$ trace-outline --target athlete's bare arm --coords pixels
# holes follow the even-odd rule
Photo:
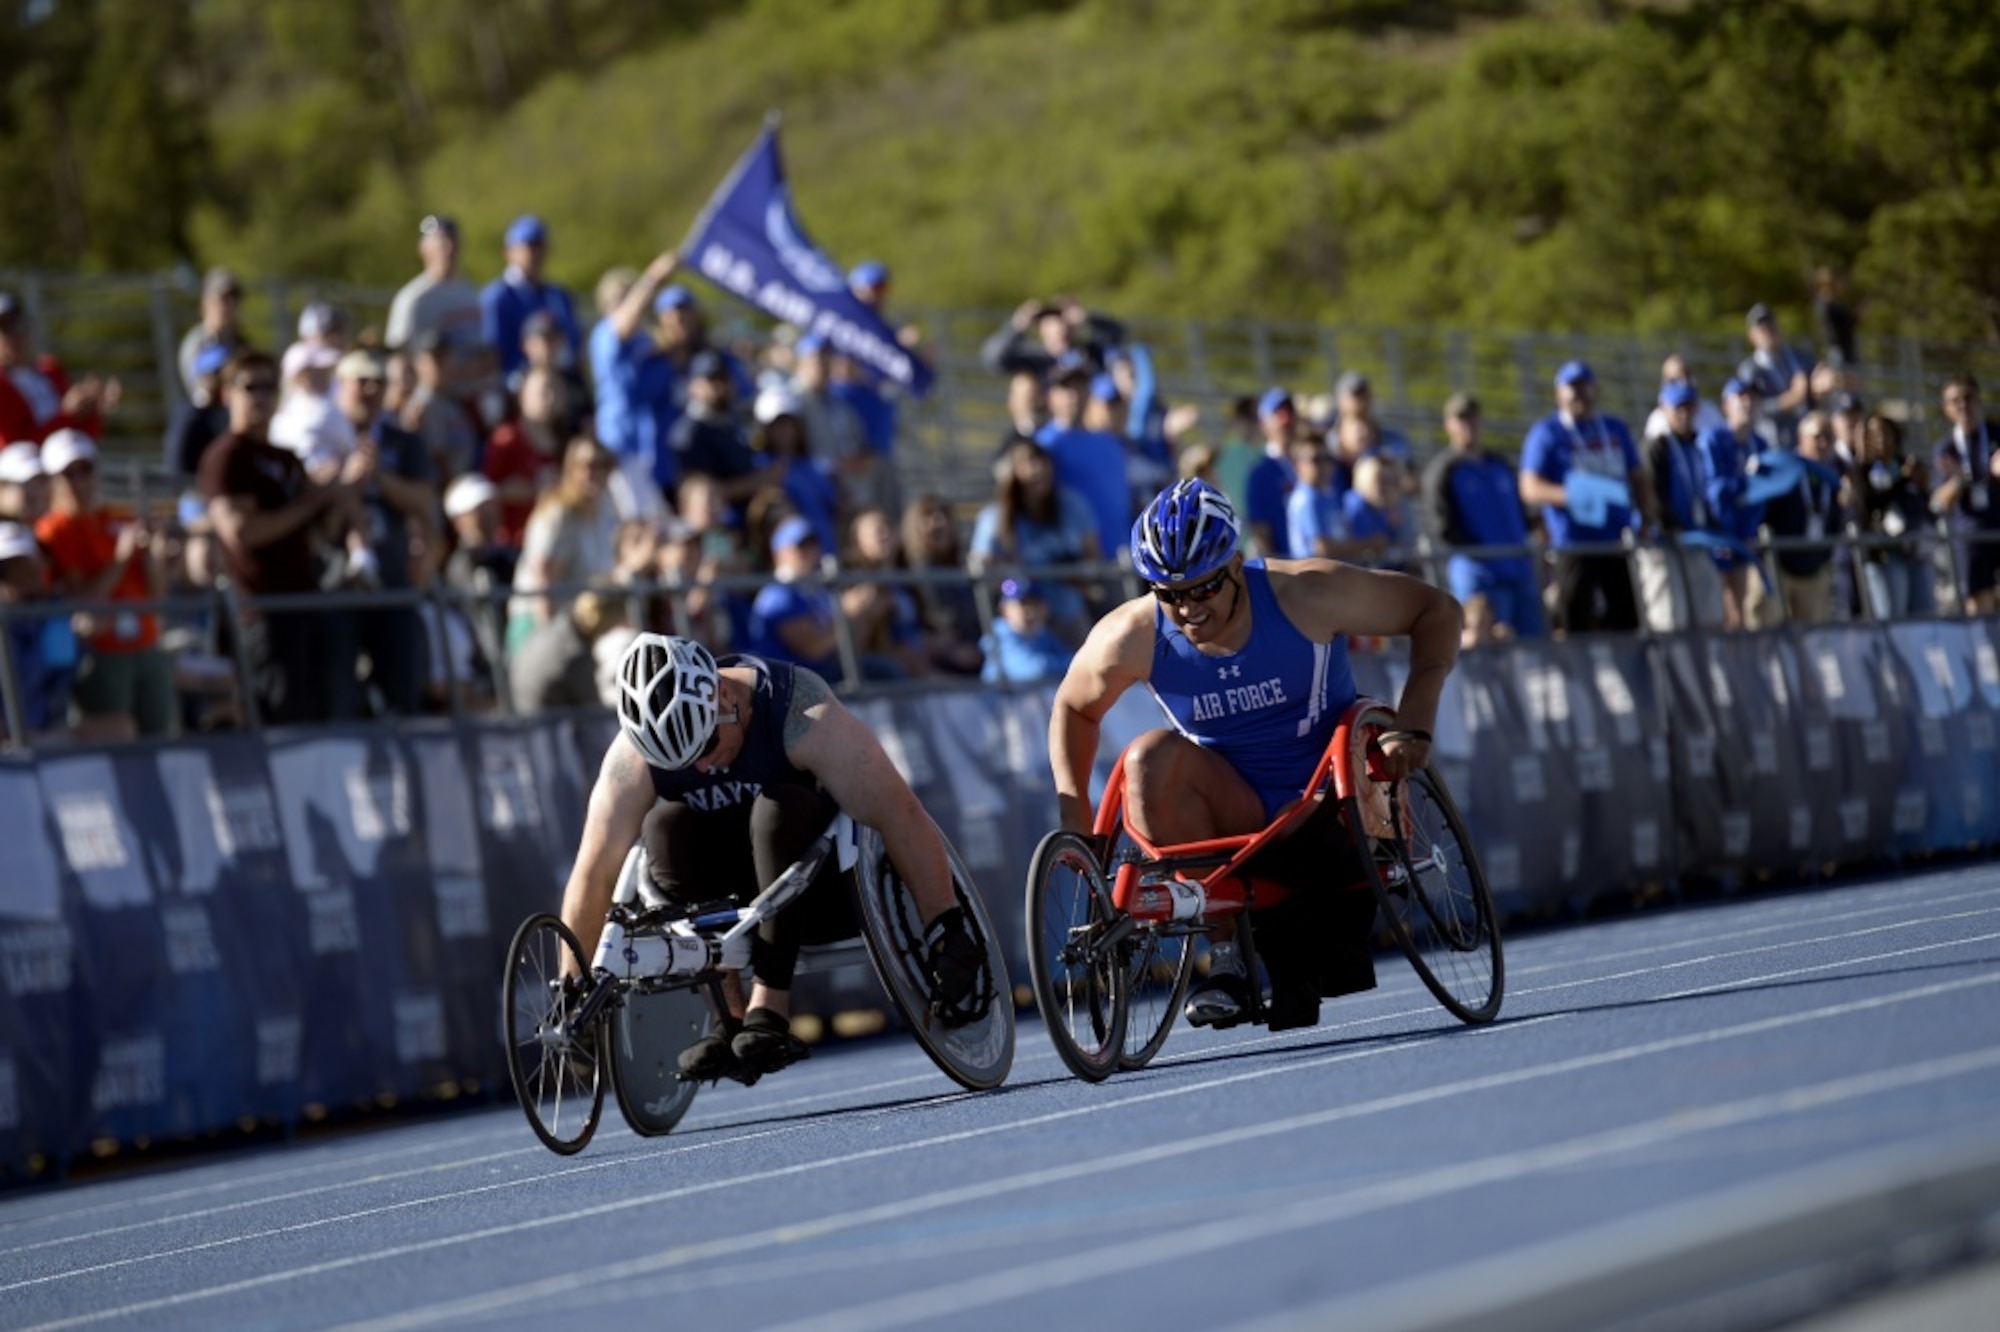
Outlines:
[[[795,671],[792,706],[783,726],[786,754],[795,765],[812,773],[841,809],[854,819],[880,832],[893,865],[909,887],[925,923],[954,904],[949,867],[942,837],[918,799],[868,728],[838,701],[821,678],[807,669]]]
[[[593,956],[625,859],[640,836],[644,820],[657,798],[645,761],[621,733],[612,738],[587,805],[586,820],[574,866],[565,889],[561,917],[578,937],[586,961]]]
[[[1427,732],[1433,730],[1444,682],[1458,656],[1463,615],[1457,602],[1443,591],[1406,575],[1362,569],[1325,560],[1269,561],[1273,586],[1285,614],[1314,642],[1330,642],[1340,634],[1409,638],[1411,670],[1396,708],[1399,726]],[[1431,746],[1421,742],[1391,739],[1382,745],[1393,775],[1403,776],[1425,764]]]
[[[1155,632],[1153,599],[1143,596],[1113,610],[1098,622],[1072,661],[1056,693],[1050,724],[1049,743],[1061,828],[1088,833],[1094,815],[1089,798],[1089,780],[1099,744],[1102,717],[1126,690],[1150,677]]]

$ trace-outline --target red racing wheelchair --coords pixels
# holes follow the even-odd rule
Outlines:
[[[1114,768],[1089,837],[1062,830],[1046,835],[1033,857],[1027,884],[1027,942],[1036,1000],[1060,1057],[1075,1075],[1092,1082],[1148,1063],[1165,1043],[1189,987],[1204,919],[1277,904],[1285,886],[1238,872],[1252,857],[1312,815],[1324,800],[1337,800],[1341,823],[1354,843],[1366,882],[1325,884],[1329,892],[1371,891],[1378,917],[1434,996],[1455,1016],[1472,1025],[1491,1021],[1500,1011],[1504,980],[1502,945],[1491,897],[1473,842],[1441,777],[1428,768],[1400,781],[1382,780],[1375,765],[1381,733],[1394,727],[1394,713],[1380,702],[1362,698],[1346,709],[1299,802],[1258,833],[1169,845],[1151,845],[1123,823],[1124,759]],[[1252,977],[1258,974],[1252,930],[1238,931]],[[1251,1022],[1265,1018],[1261,986],[1251,985]]]

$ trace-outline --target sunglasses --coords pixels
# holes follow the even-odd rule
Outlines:
[[[1160,603],[1170,606],[1177,606],[1206,603],[1217,595],[1229,581],[1230,571],[1227,567],[1202,583],[1176,589],[1151,586],[1149,590]]]
[[[234,386],[240,391],[251,393],[268,393],[275,394],[278,390],[278,383],[274,380],[260,380],[240,381]]]

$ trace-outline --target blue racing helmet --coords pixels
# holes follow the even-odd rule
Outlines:
[[[1134,523],[1130,540],[1134,565],[1141,576],[1154,583],[1175,583],[1201,578],[1221,568],[1236,554],[1240,538],[1235,509],[1221,490],[1199,479],[1187,479],[1170,486],[1156,497]]]

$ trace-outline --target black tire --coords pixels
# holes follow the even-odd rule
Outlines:
[[[1139,925],[1120,948],[1127,960],[1128,1016],[1118,1068],[1127,1071],[1143,1068],[1160,1052],[1183,1008],[1196,966],[1195,937],[1185,922]],[[1117,866],[1119,852],[1132,844],[1121,834],[1113,839],[1110,866]]]
[[[564,958],[571,960],[573,977],[587,975],[587,962],[572,931],[556,916],[544,913],[529,917],[518,929],[510,945],[503,985],[503,1020],[510,1078],[520,1105],[537,1137],[551,1150],[567,1156],[586,1146],[600,1119],[604,1099],[603,1024],[579,1042],[567,1029],[565,1015],[587,992],[579,982],[562,980]]]
[[[1121,917],[1111,900],[1110,888],[1091,844],[1073,832],[1057,831],[1046,835],[1034,853],[1026,888],[1026,924],[1028,953],[1037,1003],[1058,1055],[1075,1075],[1087,1081],[1100,1082],[1121,1064],[1129,1015],[1130,960],[1116,943],[1105,945],[1104,938]]]
[[[968,1090],[983,1091],[1001,1085],[1010,1070],[1016,1045],[1012,990],[1002,943],[968,870],[940,829],[951,871],[954,896],[986,958],[972,996],[957,1012],[945,1015],[933,1014],[923,926],[913,898],[895,870],[878,831],[857,824],[858,853],[854,873],[862,936],[879,981],[922,1047],[945,1074]]]
[[[629,992],[605,1024],[609,1039],[607,1064],[617,1105],[628,1125],[640,1136],[660,1136],[672,1131],[690,1109],[700,1084],[678,1078],[678,1055],[683,1048],[706,1034],[713,1019],[707,1002],[699,992],[686,986],[647,994]]]
[[[1473,842],[1440,776],[1424,769],[1396,786],[1393,798],[1398,837],[1370,845],[1366,836],[1359,838],[1377,904],[1394,937],[1433,996],[1462,1021],[1475,1024],[1491,1021],[1500,1012],[1504,987],[1504,964],[1501,940],[1488,885]],[[1350,829],[1362,828],[1357,802],[1350,797],[1345,811]]]

